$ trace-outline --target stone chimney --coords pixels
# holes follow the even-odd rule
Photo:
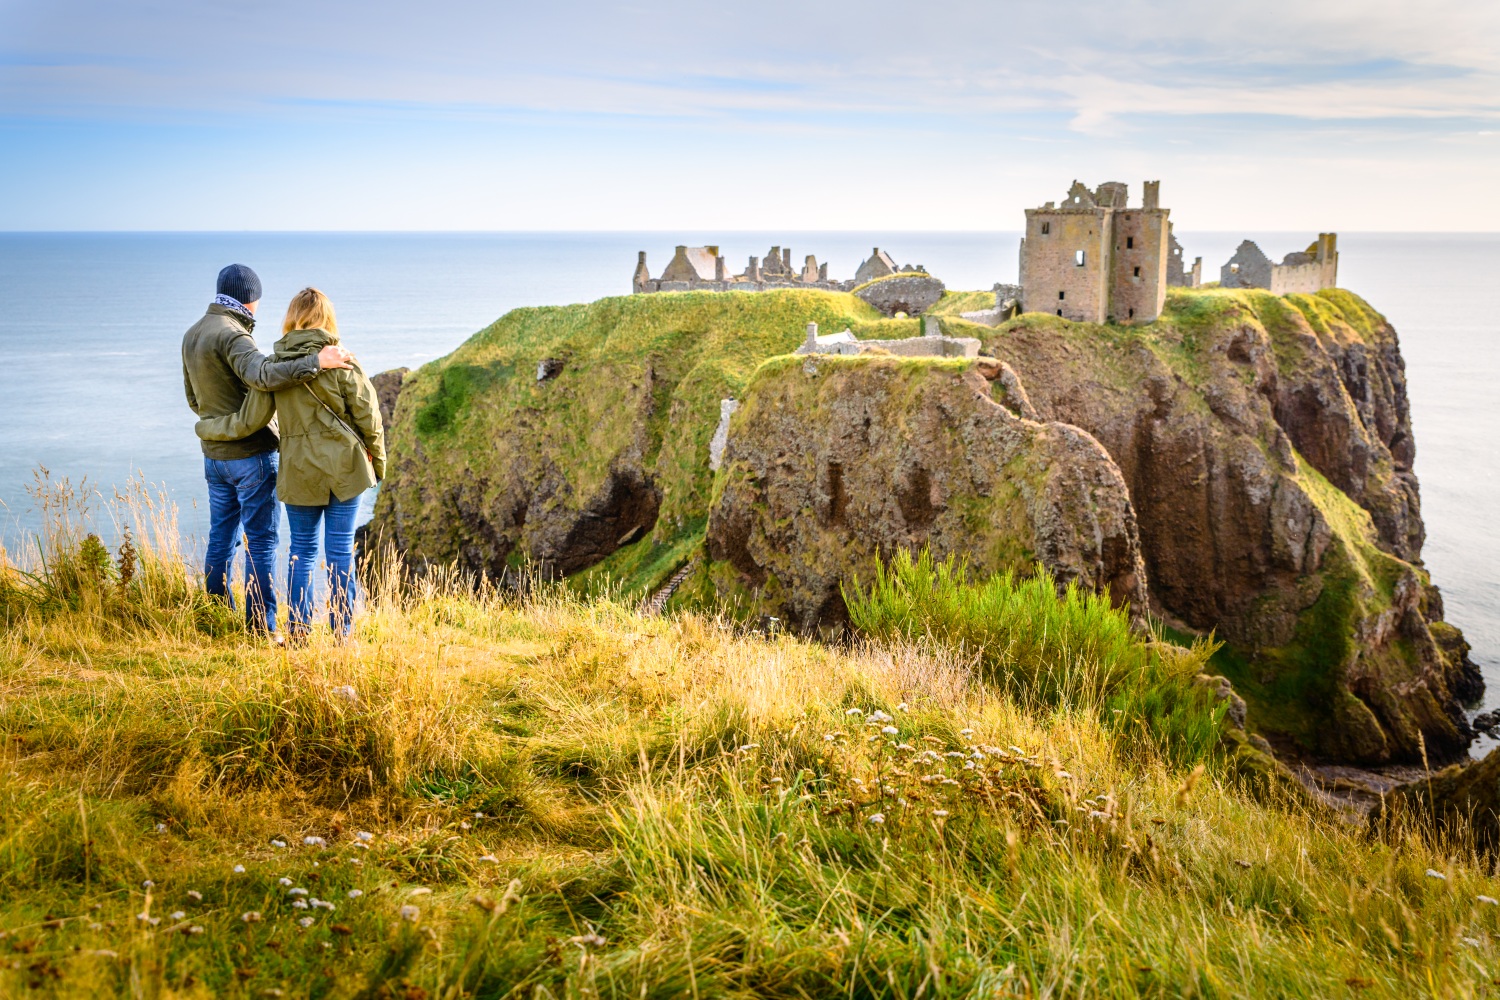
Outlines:
[[[646,284],[650,279],[646,261],[646,251],[638,251],[638,262],[633,275],[633,290],[638,293],[645,291]]]
[[[1159,198],[1160,180],[1155,181],[1143,181],[1143,210],[1155,210],[1159,209]]]

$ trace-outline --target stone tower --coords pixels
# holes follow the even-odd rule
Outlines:
[[[1159,316],[1165,301],[1169,252],[1169,210],[1159,207],[1159,181],[1145,181],[1141,207],[1132,208],[1127,205],[1127,185],[1109,181],[1093,191],[1075,180],[1061,206],[1048,201],[1042,208],[1026,209],[1026,234],[1019,249],[1023,312],[1049,312],[1077,322],[1148,323]]]

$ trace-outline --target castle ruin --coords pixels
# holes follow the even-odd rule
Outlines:
[[[1072,321],[1142,323],[1156,319],[1164,306],[1170,256],[1169,210],[1159,206],[1160,181],[1145,181],[1141,207],[1129,208],[1127,184],[1107,181],[1093,191],[1075,180],[1061,206],[1048,201],[1042,208],[1026,209],[1026,233],[1020,248],[1020,278],[1023,312],[1051,312]]]
[[[1221,268],[1220,285],[1225,288],[1262,288],[1278,295],[1297,293],[1314,293],[1323,289],[1336,287],[1338,258],[1335,233],[1321,233],[1306,251],[1288,253],[1280,264],[1272,263],[1255,242],[1247,239],[1240,244],[1235,253]]]
[[[674,256],[658,278],[652,279],[648,268],[645,251],[640,251],[632,280],[633,294],[675,291],[761,291],[772,289],[820,289],[836,291],[850,291],[875,279],[905,274],[925,274],[922,265],[897,266],[889,254],[877,247],[873,249],[870,258],[862,262],[853,280],[829,279],[827,263],[819,264],[813,255],[806,256],[800,270],[793,267],[791,248],[773,246],[764,258],[750,256],[745,270],[738,275],[730,274],[718,246],[691,247],[680,245],[675,248]]]

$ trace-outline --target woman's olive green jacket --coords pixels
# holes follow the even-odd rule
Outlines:
[[[199,420],[195,428],[200,438],[216,442],[242,439],[277,418],[279,424],[280,448],[278,495],[283,502],[301,506],[318,506],[355,497],[385,477],[385,449],[382,423],[375,389],[353,358],[350,369],[325,369],[314,379],[274,393],[251,391],[238,413]],[[338,343],[338,335],[322,330],[293,330],[274,344],[274,359],[280,361],[317,353],[326,345]]]

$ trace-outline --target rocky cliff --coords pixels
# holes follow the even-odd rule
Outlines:
[[[1394,329],[1354,294],[1331,290],[1315,295],[1274,296],[1260,291],[1174,291],[1161,321],[1144,327],[1096,327],[1029,313],[994,330],[955,323],[1016,369],[1040,417],[1074,424],[1097,438],[1121,468],[1135,506],[1152,598],[1157,611],[1192,630],[1213,630],[1230,644],[1223,666],[1251,703],[1252,728],[1329,758],[1370,763],[1417,759],[1419,734],[1434,758],[1462,753],[1471,735],[1456,702],[1475,693],[1477,675],[1454,629],[1441,622],[1441,600],[1418,562],[1423,538],[1404,370]]]
[[[406,376],[391,424],[392,475],[382,490],[373,532],[418,564],[437,560],[499,577],[524,562],[591,585],[608,576],[644,592],[696,557],[698,566],[676,601],[732,600],[813,630],[839,624],[839,587],[897,547],[926,546],[991,569],[1034,561],[1156,613],[1185,633],[1213,631],[1227,643],[1219,665],[1249,701],[1249,727],[1283,746],[1329,759],[1370,763],[1460,754],[1470,736],[1457,705],[1476,680],[1457,631],[1441,622],[1441,601],[1420,564],[1422,529],[1402,364],[1394,330],[1356,296],[1340,291],[1282,298],[1255,291],[1173,290],[1161,320],[1143,327],[1094,326],[1029,314],[990,329],[963,322],[956,314],[972,296],[948,295],[931,310],[952,334],[981,338],[992,363],[883,358],[787,359],[808,321],[868,338],[917,335],[917,321],[888,320],[850,294],[806,291],[640,296],[509,314],[448,357]],[[723,398],[739,399],[717,477],[708,465]]]
[[[1128,491],[1118,468],[1094,438],[1067,424],[1026,419],[992,399],[990,380],[1002,376],[1002,366],[933,359],[819,356],[775,359],[760,367],[735,418],[707,527],[708,558],[726,564],[713,580],[720,594],[747,597],[800,629],[839,627],[847,621],[840,587],[869,571],[881,554],[929,548],[937,559],[957,555],[981,573],[1028,569],[1040,560],[1060,582],[1074,581],[1140,607],[1146,600],[1142,559]]]

